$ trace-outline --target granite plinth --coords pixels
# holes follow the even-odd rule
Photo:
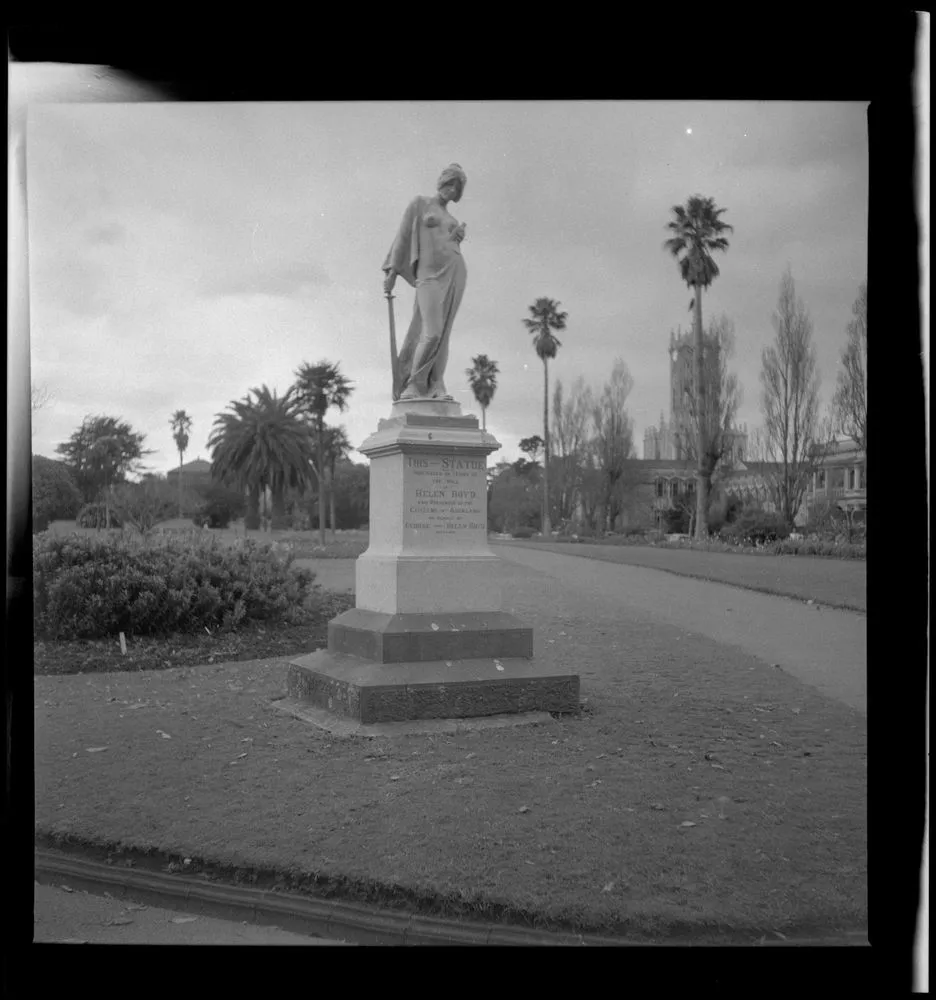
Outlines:
[[[471,551],[467,530],[452,544],[465,546],[462,551],[433,551],[427,547],[433,537],[426,532],[426,538],[409,540],[407,552],[383,553],[370,548],[357,559],[355,567],[355,591],[357,607],[390,614],[444,613],[456,609],[468,612],[495,612],[501,605],[501,592],[498,574],[499,557],[486,548],[486,533],[480,528],[479,548]],[[415,547],[422,544],[427,546],[421,550]]]
[[[576,712],[579,707],[579,677],[564,669],[545,667],[528,658],[456,660],[381,664],[325,649],[293,660],[288,669],[287,690],[289,699],[319,707],[364,725],[425,719],[454,719],[534,712]]]
[[[294,711],[326,712],[355,726],[392,725],[427,720],[457,720],[579,711],[579,679],[572,671],[534,661],[532,629],[501,609],[499,560],[487,543],[487,455],[501,446],[452,400],[400,400],[358,450],[370,458],[370,493],[369,548],[356,561],[355,607],[329,622],[328,648],[291,661],[288,671],[288,700]]]
[[[361,608],[353,608],[333,619],[328,626],[328,649],[333,652],[344,653],[380,663],[394,663],[481,658],[530,658],[533,654],[533,631],[513,615],[504,612],[421,614],[394,614],[380,613]]]

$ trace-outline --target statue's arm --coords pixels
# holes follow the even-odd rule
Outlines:
[[[390,291],[398,274],[403,276],[408,283],[415,286],[418,257],[418,229],[421,198],[417,196],[410,203],[404,213],[396,236],[382,267],[385,274],[384,291]]]

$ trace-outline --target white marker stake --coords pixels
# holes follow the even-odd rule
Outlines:
[[[127,651],[125,636],[123,632],[119,632],[119,636],[121,651],[122,655],[126,655]]]

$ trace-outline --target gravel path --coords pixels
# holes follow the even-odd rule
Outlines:
[[[862,615],[636,566],[609,563],[529,548],[502,546],[496,550],[508,566],[504,578],[504,606],[534,626],[535,655],[549,655],[551,647],[541,646],[564,619],[571,624],[564,630],[581,638],[594,634],[618,640],[607,652],[626,666],[629,656],[641,655],[644,645],[656,652],[699,636],[742,652],[772,668],[780,668],[802,682],[859,711],[866,712],[866,618]]]
[[[493,547],[504,563],[503,585],[504,605],[534,627],[535,655],[550,657],[558,652],[550,637],[562,648],[570,640],[560,635],[562,622],[575,620],[579,646],[584,636],[603,637],[604,643],[617,643],[609,657],[630,646],[632,655],[640,655],[634,643],[662,648],[695,635],[732,647],[790,675],[857,710],[866,713],[866,618],[860,613],[796,600],[638,565],[568,554],[568,546],[558,546],[497,544]],[[318,582],[327,589],[354,591],[354,560],[296,560],[316,570]],[[856,580],[864,575],[864,564],[844,564],[829,560],[797,560],[794,569],[802,568],[807,592],[814,591],[816,566],[860,568],[861,573],[841,574],[846,586],[857,590]],[[576,550],[683,557],[689,562],[717,554],[629,548],[621,550],[598,546],[575,546]],[[727,555],[723,558],[736,564],[755,563],[776,564],[786,560]],[[841,604],[841,592],[827,583],[824,590],[828,605]],[[789,584],[789,569],[774,569],[774,573]]]

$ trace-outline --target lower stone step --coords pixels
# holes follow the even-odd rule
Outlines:
[[[328,650],[384,663],[406,663],[410,662],[529,657],[533,656],[533,630],[513,615],[502,611],[439,613],[383,613],[355,607],[332,619],[328,625]]]
[[[452,719],[535,712],[575,712],[579,710],[579,677],[566,669],[551,667],[528,658],[446,660],[398,663],[380,663],[325,649],[292,660],[288,669],[287,692],[290,699],[322,708],[365,725],[426,719]]]

